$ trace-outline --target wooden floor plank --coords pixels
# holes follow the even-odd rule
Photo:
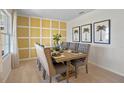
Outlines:
[[[85,71],[85,68],[84,67],[80,67],[78,71],[79,71],[78,73],[78,77],[76,80],[75,77],[71,77],[69,80],[69,82],[74,83],[124,83],[124,77],[123,77],[111,72],[98,67],[92,64],[89,64],[89,71],[88,75]],[[7,83],[39,83],[43,80],[42,77],[42,72],[39,72],[35,61],[27,61],[25,62],[21,62],[19,67],[15,69],[12,70],[6,82]]]

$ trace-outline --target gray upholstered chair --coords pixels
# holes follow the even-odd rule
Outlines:
[[[75,52],[78,52],[78,49],[79,43],[75,43]]]
[[[63,50],[67,50],[69,46],[70,43],[68,42],[62,42],[61,47]]]
[[[76,43],[70,42],[68,50],[69,49],[75,51],[77,51],[76,47],[78,46],[78,43]]]
[[[57,63],[59,64],[53,64],[51,56],[51,52],[50,48],[42,48],[44,47],[37,45],[39,44],[35,44],[37,55],[39,59],[39,60],[41,63],[45,71],[45,75],[46,73],[48,77],[49,76],[50,79],[49,80],[50,84],[52,81],[52,76],[54,76],[58,74],[60,74],[66,72],[66,67],[67,69],[66,65],[59,63],[61,64]]]
[[[90,44],[82,44],[80,43],[78,47],[77,51],[82,53],[87,54],[87,57],[85,58],[74,60],[72,60],[72,64],[75,68],[75,78],[77,78],[77,71],[78,67],[84,65],[86,68],[86,73],[88,73],[88,57],[90,46]]]
[[[43,68],[40,62],[38,56],[37,59],[37,63],[39,71],[43,70]],[[39,45],[41,44],[36,42],[34,45],[36,44],[40,46],[44,47],[44,45]]]

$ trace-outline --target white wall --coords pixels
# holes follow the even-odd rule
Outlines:
[[[1,74],[0,79],[1,79],[0,82],[5,82],[7,79],[11,71],[11,55],[10,54],[6,56],[2,61],[2,68],[1,66],[2,70],[0,74]]]
[[[9,54],[3,58],[1,56],[3,55],[0,54],[0,82],[5,82],[8,77],[8,76],[11,71],[11,54]],[[10,15],[11,18],[11,16],[12,10],[7,10]],[[0,52],[1,54],[1,46],[0,48]],[[0,42],[1,40],[3,38],[0,38]],[[6,11],[6,10],[5,9],[5,11]],[[11,27],[11,24],[10,25]],[[1,45],[1,44],[0,43],[0,45]]]
[[[0,76],[2,71],[2,54],[0,54],[0,72]],[[2,52],[2,48],[1,46],[2,44],[1,45],[2,40],[1,39],[2,39],[0,34],[0,53]],[[0,77],[0,81],[1,80],[1,76]]]
[[[124,76],[124,10],[95,10],[91,12],[81,16],[68,22],[67,26],[68,28],[67,37],[67,41],[72,41],[72,27],[73,27],[95,22],[104,20],[109,19],[111,20],[111,43],[110,45],[100,44],[96,44],[92,43],[90,51],[89,60],[91,62],[95,63],[97,65],[114,72]]]

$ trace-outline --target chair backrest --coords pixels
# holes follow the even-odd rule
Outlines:
[[[70,50],[72,50],[76,51],[76,43],[70,42],[69,47]]]
[[[56,72],[52,62],[51,56],[51,52],[50,48],[44,48],[41,46],[37,44],[35,44],[37,56],[39,60],[46,72],[48,76],[51,76],[56,74]]]
[[[69,42],[62,42],[61,47],[63,49],[68,49],[69,45]]]
[[[45,47],[43,46],[45,45],[41,45],[41,44],[36,42],[35,44],[34,42],[34,45],[36,48],[37,60],[39,61],[40,60],[38,54],[37,44],[39,46]],[[41,62],[40,61],[40,63],[41,63]]]
[[[81,42],[78,46],[78,47],[77,51],[80,52],[87,54],[89,53],[90,45],[91,44],[81,44]]]

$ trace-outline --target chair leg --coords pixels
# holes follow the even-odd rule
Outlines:
[[[36,62],[37,64],[38,66],[38,58]]]
[[[75,64],[75,78],[77,78],[77,66]]]
[[[52,83],[52,77],[50,75],[49,79],[49,83]]]
[[[86,64],[86,73],[88,73],[88,64]]]
[[[46,72],[43,68],[43,78],[45,81]]]
[[[40,62],[38,66],[39,70],[40,72],[41,70],[41,64]]]
[[[37,58],[37,63],[39,71],[41,71],[41,64]]]

